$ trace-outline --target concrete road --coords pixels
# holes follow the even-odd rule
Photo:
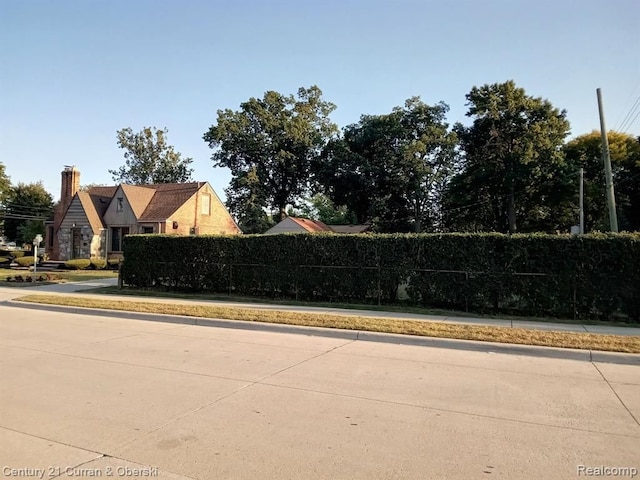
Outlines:
[[[443,349],[267,332],[208,327],[38,311],[0,306],[0,466],[4,478],[82,478],[99,476],[117,478],[208,479],[569,479],[586,477],[588,472],[617,473],[616,478],[628,478],[640,468],[640,367]]]

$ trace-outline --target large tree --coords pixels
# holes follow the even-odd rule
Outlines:
[[[569,186],[567,169],[561,149],[570,127],[565,112],[555,108],[548,100],[529,96],[511,80],[504,83],[474,87],[466,97],[469,109],[467,115],[473,118],[473,124],[467,127],[458,124],[456,129],[460,138],[460,146],[464,156],[462,171],[454,178],[447,194],[447,223],[451,230],[484,230],[505,232],[568,229],[566,211],[558,211],[555,207],[567,193]]]
[[[263,233],[275,224],[270,215],[268,215],[265,209],[267,202],[265,191],[258,176],[255,168],[245,172],[239,172],[239,174],[231,179],[230,185],[226,190],[227,199],[226,204],[228,209],[235,217],[242,232],[246,234]]]
[[[310,164],[321,152],[326,143],[337,131],[337,127],[328,118],[336,106],[322,99],[322,92],[316,85],[309,88],[299,88],[297,97],[268,90],[261,99],[252,98],[240,105],[240,111],[218,110],[216,123],[202,137],[215,151],[211,157],[215,166],[229,168],[232,175],[231,185],[226,191],[227,197],[231,199],[227,204],[233,214],[240,218],[247,212],[258,213],[255,207],[276,209],[281,219],[285,217],[287,205],[297,206],[298,201],[309,191]]]
[[[182,158],[181,154],[175,151],[173,146],[167,144],[166,136],[169,131],[165,128],[160,130],[155,127],[151,128],[145,127],[139,132],[134,133],[131,128],[125,128],[117,132],[117,142],[119,147],[125,150],[125,165],[116,170],[108,170],[113,176],[113,180],[122,183],[127,183],[137,185],[167,183],[182,183],[192,181],[193,169],[189,167],[193,160],[189,158]]]
[[[315,220],[318,220],[328,225],[352,225],[358,222],[354,213],[348,210],[346,206],[335,206],[329,197],[321,193],[317,193],[307,200],[307,203],[301,207],[297,215]]]
[[[5,235],[11,240],[17,243],[30,243],[33,239],[30,235],[39,233],[44,235],[44,220],[53,215],[53,199],[50,193],[48,193],[41,182],[27,184],[20,183],[13,188],[6,203]]]
[[[0,236],[4,236],[4,222],[5,206],[6,202],[9,197],[11,190],[11,185],[10,178],[6,174],[5,165],[0,161]]]
[[[640,231],[640,139],[630,135],[613,131],[609,131],[607,135],[610,151],[619,225],[620,230]],[[609,230],[608,211],[605,196],[605,178],[601,144],[601,134],[598,130],[579,136],[567,143],[565,150],[567,161],[572,167],[573,171],[584,168],[585,194],[584,206],[585,212],[585,227],[587,231],[594,230]]]
[[[11,190],[11,183],[9,178],[6,173],[6,169],[4,163],[0,162],[0,207],[4,206],[4,205],[10,194]]]
[[[320,189],[337,205],[344,205],[356,215],[359,223],[369,223],[381,231],[435,230],[439,228],[439,208],[442,191],[451,174],[455,156],[456,139],[445,121],[448,105],[441,103],[431,106],[424,103],[417,96],[406,100],[404,107],[396,107],[390,114],[362,116],[358,124],[350,125],[344,129],[342,138],[329,144],[322,158],[314,166],[315,179]]]

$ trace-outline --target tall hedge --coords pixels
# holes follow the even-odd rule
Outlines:
[[[578,236],[477,234],[416,234],[389,235],[283,234],[276,235],[214,236],[130,235],[125,237],[122,274],[125,284],[137,287],[211,292],[312,300],[385,303],[397,301],[399,292],[406,292],[409,301],[415,304],[480,312],[495,312],[575,318],[627,319],[640,322],[640,234],[601,234]]]

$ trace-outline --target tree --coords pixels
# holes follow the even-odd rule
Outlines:
[[[247,211],[255,211],[255,204],[261,209],[269,207],[277,210],[281,220],[285,217],[287,205],[296,206],[298,202],[309,190],[310,163],[320,154],[327,141],[337,132],[337,127],[329,120],[329,114],[335,109],[335,105],[322,99],[322,92],[316,85],[308,89],[299,88],[297,99],[292,95],[286,96],[274,91],[267,91],[261,99],[252,98],[241,104],[240,111],[218,110],[216,123],[202,136],[212,149],[216,149],[212,157],[214,166],[230,168],[233,180],[226,192],[228,197],[233,198],[227,205],[234,215],[240,216]],[[249,202],[246,207],[240,206],[241,201]],[[249,180],[251,174],[256,180]]]
[[[125,165],[116,170],[108,170],[113,176],[113,180],[120,183],[127,183],[136,185],[170,183],[183,183],[192,181],[193,169],[188,166],[194,161],[190,158],[181,158],[181,154],[174,151],[174,147],[166,143],[167,128],[159,130],[155,127],[151,128],[145,127],[139,133],[134,133],[130,127],[117,131],[118,147],[124,149]]]
[[[52,216],[53,212],[53,198],[45,189],[41,182],[27,184],[21,183],[14,187],[6,204],[5,235],[10,239],[18,243],[29,243],[34,239],[29,237],[33,232],[37,233],[44,234],[44,220]]]
[[[358,222],[354,213],[350,211],[344,206],[335,206],[331,199],[321,193],[313,195],[309,200],[307,204],[302,206],[298,215],[315,220],[318,220],[329,225],[352,225]]]
[[[453,179],[447,194],[447,222],[449,229],[516,232],[518,222],[522,231],[567,229],[565,212],[559,212],[555,208],[568,193],[568,173],[561,149],[570,128],[564,112],[557,109],[547,100],[529,96],[511,80],[504,83],[475,87],[466,96],[469,108],[467,115],[474,119],[470,127],[456,126],[464,159],[461,172]]]
[[[227,197],[226,205],[230,212],[235,215],[239,226],[243,233],[248,234],[263,233],[275,224],[264,208],[267,202],[255,167],[247,172],[240,172],[238,176],[231,178],[230,187],[225,190]]]
[[[3,206],[10,195],[11,191],[11,185],[10,178],[6,174],[6,169],[4,163],[0,162],[0,206]]]
[[[443,103],[430,106],[421,101],[418,96],[406,100],[404,107],[395,107],[391,113],[384,115],[363,115],[358,123],[345,128],[341,139],[331,142],[327,147],[321,159],[314,164],[314,176],[319,188],[337,205],[343,205],[355,214],[359,223],[369,223],[381,231],[435,230],[439,228],[438,214],[443,187],[447,184],[454,163],[456,139],[444,119],[449,107]]]
[[[0,236],[4,236],[4,223],[5,205],[10,195],[12,187],[11,185],[10,178],[6,175],[5,166],[1,161],[0,163]]]
[[[584,167],[584,198],[585,226],[586,230],[609,230],[608,212],[605,196],[605,179],[601,143],[601,133],[597,130],[590,133],[581,135],[567,143],[564,150],[568,163],[574,171]],[[640,139],[627,134],[609,131],[607,135],[609,144],[619,224],[620,230],[640,231]]]

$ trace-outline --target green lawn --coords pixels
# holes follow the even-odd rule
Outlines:
[[[320,302],[300,301],[281,299],[275,300],[271,298],[220,294],[192,293],[148,290],[129,287],[120,288],[113,286],[108,286],[84,290],[80,293],[93,294],[123,295],[143,297],[172,298],[191,300],[203,300],[246,303],[255,303],[275,305],[306,306],[313,307],[342,309],[404,313],[411,313],[423,315],[431,315],[447,317],[471,317],[521,321],[524,320],[542,322],[614,326],[638,326],[626,322],[604,321],[589,319],[576,320],[560,318],[542,317],[486,314],[398,304],[391,305],[387,304],[383,305],[331,302]]]
[[[33,275],[33,272],[26,270],[18,270],[2,268],[0,271],[0,286],[24,287],[47,284],[80,281],[103,278],[117,278],[118,272],[107,270],[77,270],[73,271],[67,270],[59,270],[52,272],[36,272],[37,276],[43,275],[47,273],[55,275],[57,279],[45,282],[27,283],[18,283],[6,281],[7,277],[13,277],[20,274],[23,278]]]
[[[368,331],[409,335],[543,346],[623,352],[630,353],[640,353],[640,337],[534,330],[519,328],[474,325],[360,316],[351,316],[328,313],[294,312],[213,305],[182,305],[184,304],[115,300],[76,296],[46,295],[28,295],[17,299],[17,301],[66,306],[163,314],[244,321]]]

